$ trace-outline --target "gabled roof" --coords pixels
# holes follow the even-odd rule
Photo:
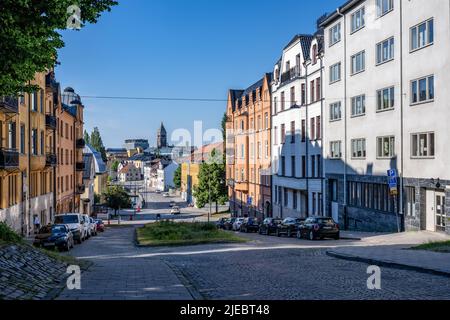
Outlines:
[[[285,50],[298,41],[300,41],[300,43],[304,59],[306,60],[308,59],[311,45],[311,42],[313,38],[313,35],[303,34],[299,34],[293,37],[293,38],[284,49]]]
[[[119,174],[125,174],[129,172],[131,170],[139,170],[132,164],[128,164],[122,168],[119,172]]]
[[[101,154],[94,149],[91,145],[87,144],[83,150],[83,154],[92,154],[94,161],[95,166],[95,170],[96,174],[102,174],[107,172],[106,166],[104,162],[103,161]]]
[[[91,179],[91,175],[92,167],[95,166],[93,156],[92,154],[83,154],[83,160],[85,167],[85,168],[83,171],[83,178],[84,180],[88,180]]]

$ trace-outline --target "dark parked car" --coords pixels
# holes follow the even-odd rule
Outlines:
[[[287,237],[291,237],[297,235],[297,231],[298,231],[300,226],[304,221],[306,219],[300,218],[285,218],[277,227],[276,233],[279,238],[282,235],[286,235]]]
[[[102,232],[106,231],[105,230],[105,227],[104,222],[100,219],[96,219],[95,222],[97,225],[97,231]]]
[[[340,232],[338,224],[330,217],[308,217],[299,230],[300,232],[299,236],[311,240],[328,238],[332,238],[336,240],[340,239]]]
[[[282,222],[282,220],[277,218],[267,218],[260,224],[259,229],[259,234],[260,234],[268,235],[275,234],[277,230],[277,226]]]
[[[225,229],[225,223],[230,219],[228,218],[223,218],[219,219],[216,223],[216,227],[219,229]]]
[[[51,225],[42,227],[36,235],[33,243],[35,246],[47,248],[53,248],[57,247],[59,250],[63,250],[68,251],[74,247],[74,242],[73,235],[70,229],[67,225]]]
[[[254,218],[250,217],[249,218],[245,218],[240,228],[240,231],[243,232],[247,233],[252,232],[258,232],[259,230],[259,223],[257,219],[258,218]]]
[[[232,218],[228,219],[228,220],[224,222],[224,229],[227,230],[232,230],[233,225],[236,220],[236,218]]]

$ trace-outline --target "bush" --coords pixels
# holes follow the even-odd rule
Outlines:
[[[13,231],[6,223],[2,222],[0,222],[0,240],[6,242],[10,242],[17,243],[22,242],[22,237]]]

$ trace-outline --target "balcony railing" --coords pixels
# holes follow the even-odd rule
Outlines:
[[[80,138],[82,139],[77,139],[76,142],[76,146],[78,149],[82,149],[84,148],[86,144],[84,139]]]
[[[281,82],[282,84],[289,81],[293,80],[300,77],[301,75],[300,68],[299,66],[295,66],[288,71],[282,74],[281,77]]]
[[[19,101],[17,97],[7,96],[0,96],[0,112],[9,113],[18,113],[19,109]]]
[[[46,156],[46,166],[49,167],[56,167],[57,163],[57,156],[53,153],[47,153]]]
[[[9,170],[19,169],[19,153],[17,150],[13,149],[0,149],[0,169]]]
[[[76,194],[80,194],[78,195],[84,194],[85,190],[85,186],[84,184],[80,184],[76,186],[75,189]]]
[[[85,163],[83,162],[77,162],[76,165],[76,170],[79,171],[84,171],[85,169]]]
[[[52,72],[46,75],[46,86],[52,89],[54,93],[57,93],[58,89],[58,84],[56,80],[55,81],[54,73]]]
[[[50,129],[55,130],[57,125],[57,123],[56,116],[49,114],[47,114],[46,117],[46,127]]]

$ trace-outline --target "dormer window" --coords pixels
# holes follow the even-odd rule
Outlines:
[[[312,63],[314,66],[317,62],[317,44],[314,44],[312,50]]]

